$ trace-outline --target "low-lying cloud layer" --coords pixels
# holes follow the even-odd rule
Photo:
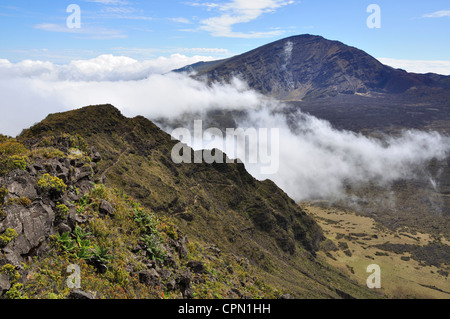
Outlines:
[[[450,75],[450,61],[440,61],[418,60],[404,60],[388,58],[378,58],[379,61],[384,64],[392,67],[397,68],[403,69],[409,72],[426,74],[427,73],[434,73],[444,75]]]
[[[336,130],[329,122],[299,112],[290,116],[295,118],[295,128],[289,128],[284,116],[271,114],[265,110],[252,113],[253,122],[261,126],[275,126],[280,127],[280,167],[278,172],[274,177],[266,176],[273,180],[292,197],[298,200],[326,198],[340,198],[345,196],[345,189],[347,185],[356,186],[371,182],[381,186],[387,186],[394,181],[401,179],[415,179],[424,168],[427,162],[434,158],[441,160],[450,154],[450,139],[435,132],[429,133],[414,130],[406,131],[399,137],[387,137],[383,140],[367,137],[350,131]],[[249,167],[250,171],[259,178],[265,178],[258,171],[256,167]]]
[[[217,83],[209,86],[184,74],[165,73],[173,69],[208,58],[199,57],[189,58],[176,54],[168,59],[162,58],[156,60],[140,62],[125,57],[103,56],[90,60],[73,62],[67,65],[58,66],[47,62],[29,61],[13,64],[5,60],[0,60],[0,95],[2,99],[0,107],[0,133],[16,136],[23,129],[43,119],[48,113],[59,112],[84,106],[109,103],[115,105],[127,116],[143,115],[152,120],[159,118],[179,119],[186,113],[196,113],[201,118],[209,110],[243,110],[247,112],[247,118],[238,120],[238,127],[278,128],[280,132],[279,151],[279,169],[277,173],[269,176],[261,175],[258,164],[246,165],[250,172],[259,179],[270,178],[296,200],[315,198],[328,198],[342,194],[347,183],[356,184],[372,181],[383,185],[400,178],[413,178],[415,170],[433,158],[443,159],[450,153],[450,138],[431,132],[406,131],[400,138],[387,137],[383,141],[366,137],[352,132],[336,130],[326,121],[299,112],[290,115],[289,124],[285,116],[278,112],[284,105],[270,100],[251,90],[241,81],[236,79],[230,84]]]
[[[164,74],[174,69],[179,68],[201,61],[209,61],[214,59],[212,57],[202,56],[197,56],[189,57],[179,54],[174,54],[167,58],[163,56],[153,60],[138,61],[134,59],[124,56],[103,55],[89,60],[75,60],[66,65],[58,65],[48,62],[26,60],[15,64],[0,58],[0,79],[7,78],[28,78],[53,81],[82,81],[86,82],[99,81],[135,81],[142,80],[153,74]]]

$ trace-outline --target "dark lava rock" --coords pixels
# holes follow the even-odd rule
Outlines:
[[[76,289],[71,291],[68,297],[68,299],[75,299],[84,300],[91,299],[95,299],[95,298],[91,293],[85,292],[81,290]]]
[[[187,267],[188,267],[195,273],[204,273],[206,269],[206,268],[203,262],[197,261],[190,261],[187,263]]]

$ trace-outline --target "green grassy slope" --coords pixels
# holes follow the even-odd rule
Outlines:
[[[379,295],[349,279],[339,271],[327,264],[315,254],[324,238],[321,229],[313,219],[303,212],[301,208],[271,181],[258,181],[248,174],[242,164],[174,164],[170,157],[172,148],[177,142],[151,122],[143,117],[127,118],[111,105],[87,107],[64,113],[50,115],[44,120],[22,133],[18,139],[30,147],[47,136],[57,136],[64,133],[78,134],[103,157],[98,164],[97,181],[105,182],[108,189],[116,189],[131,196],[145,208],[160,218],[167,218],[192,241],[204,247],[214,246],[228,255],[246,259],[257,272],[257,279],[282,293],[287,293],[300,298],[340,298],[344,297],[373,298]]]

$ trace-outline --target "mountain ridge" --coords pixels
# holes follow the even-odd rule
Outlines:
[[[197,78],[205,77],[211,82],[229,81],[233,76],[237,76],[248,83],[249,87],[265,94],[284,100],[302,100],[314,99],[342,94],[350,95],[355,94],[367,95],[380,93],[399,94],[416,87],[433,87],[446,88],[450,87],[449,76],[434,74],[421,74],[411,73],[385,65],[361,50],[354,47],[348,46],[341,42],[328,40],[320,36],[306,34],[290,37],[270,43],[245,53],[223,60],[200,63],[175,70],[175,72],[195,71]]]
[[[118,189],[131,196],[156,215],[169,218],[189,238],[232,255],[244,257],[252,267],[258,269],[260,275],[259,279],[271,286],[300,298],[341,298],[345,297],[378,298],[378,294],[356,284],[334,268],[330,267],[317,258],[316,253],[324,239],[321,229],[313,219],[303,212],[301,208],[271,181],[257,181],[245,169],[244,164],[175,164],[170,160],[171,147],[177,143],[145,117],[125,118],[113,105],[97,105],[62,113],[53,114],[29,129],[23,131],[18,140],[28,147],[33,148],[44,140],[49,140],[67,133],[81,137],[102,156],[102,160],[96,164],[95,183],[104,183],[106,187]]]

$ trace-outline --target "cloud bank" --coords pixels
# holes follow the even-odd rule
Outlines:
[[[377,58],[381,63],[397,68],[403,69],[409,72],[420,73],[424,74],[429,73],[435,73],[445,75],[450,75],[450,61],[443,61],[421,60],[406,60],[387,58]]]
[[[450,154],[450,139],[435,132],[428,133],[412,130],[405,131],[401,136],[396,138],[387,136],[382,140],[368,137],[349,131],[335,129],[329,122],[303,113],[299,109],[296,114],[291,114],[290,122],[295,121],[295,128],[289,127],[284,116],[279,114],[275,115],[266,109],[250,113],[251,122],[263,127],[279,127],[281,136],[279,148],[280,152],[280,167],[278,173],[274,176],[264,176],[260,174],[257,167],[249,167],[249,171],[255,176],[261,179],[266,177],[272,179],[295,200],[344,198],[346,185],[361,186],[369,182],[382,186],[388,186],[394,181],[401,179],[409,179],[420,178],[416,174],[422,170],[428,161],[434,158],[441,160]]]
[[[434,158],[442,159],[450,154],[450,139],[433,132],[406,131],[401,137],[387,137],[382,141],[347,131],[337,130],[328,122],[303,113],[299,110],[288,118],[280,112],[285,105],[269,99],[249,89],[245,83],[237,79],[228,84],[216,83],[209,86],[184,74],[167,73],[169,70],[206,59],[202,57],[189,58],[181,55],[175,55],[169,58],[161,58],[149,61],[138,61],[125,57],[103,56],[90,60],[74,61],[65,65],[55,65],[49,62],[25,61],[14,64],[6,60],[0,60],[0,93],[2,100],[0,107],[0,133],[16,136],[22,130],[41,120],[49,113],[59,112],[84,106],[109,103],[115,105],[127,116],[143,115],[152,120],[160,118],[179,120],[187,113],[198,114],[196,119],[202,119],[208,110],[245,111],[247,116],[238,120],[237,127],[276,128],[280,130],[279,153],[279,169],[277,173],[269,176],[261,175],[258,164],[246,165],[249,172],[259,179],[270,178],[295,199],[330,198],[343,195],[346,184],[358,184],[372,181],[381,185],[388,184],[400,178],[414,178],[416,169]]]
[[[103,55],[89,60],[75,60],[65,65],[58,65],[48,62],[25,60],[15,64],[0,58],[0,78],[27,78],[52,81],[72,81],[77,82],[90,81],[135,81],[142,80],[153,74],[161,74],[169,72],[174,69],[198,62],[203,61],[210,61],[215,58],[208,56],[201,56],[197,55],[190,57],[180,54],[173,54],[169,57],[160,57],[156,59],[140,61],[124,56]]]

